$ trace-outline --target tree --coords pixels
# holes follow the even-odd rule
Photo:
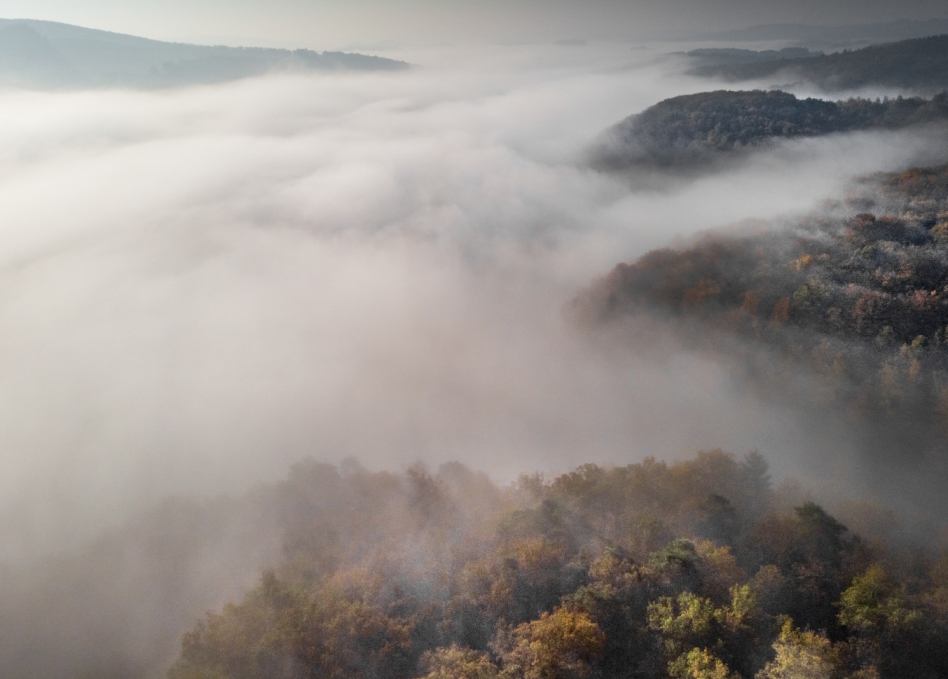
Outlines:
[[[591,675],[591,663],[599,656],[606,642],[605,636],[597,625],[585,613],[571,611],[561,606],[551,614],[545,613],[537,620],[518,626],[513,632],[512,646],[503,656],[504,673],[523,679],[584,679]]]
[[[756,675],[756,679],[834,679],[841,676],[839,653],[830,641],[823,635],[808,631],[802,632],[793,627],[792,621],[788,619],[784,624],[777,640],[773,646],[777,656]]]
[[[695,648],[669,664],[668,671],[670,676],[676,679],[731,679],[731,675],[726,665],[706,649]],[[735,674],[734,679],[739,679]]]
[[[854,578],[851,586],[842,593],[839,617],[841,623],[854,632],[857,639],[857,650],[863,662],[880,668],[884,675],[900,675],[904,671],[920,666],[927,658],[920,657],[917,627],[921,620],[921,613],[910,606],[903,592],[881,566],[874,564],[863,574]]]
[[[422,662],[430,672],[423,679],[497,679],[499,675],[499,669],[489,658],[486,653],[453,645],[446,648],[439,648],[424,655]]]

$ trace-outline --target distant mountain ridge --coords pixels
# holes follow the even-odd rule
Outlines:
[[[932,92],[948,89],[948,34],[870,46],[861,49],[800,58],[752,59],[745,56],[742,63],[735,59],[728,60],[720,58],[732,51],[698,50],[688,54],[698,63],[691,71],[695,75],[721,78],[731,81],[757,80],[766,78],[797,79],[808,81],[827,91],[837,91],[870,86],[897,87]]]
[[[123,87],[154,88],[225,82],[258,75],[277,70],[337,70],[388,71],[409,68],[408,63],[380,57],[349,53],[245,47],[208,46],[167,42],[53,22],[23,19],[0,19],[0,84],[26,87],[55,88],[114,86]]]
[[[695,38],[711,41],[742,42],[784,40],[795,41],[806,44],[832,44],[847,45],[897,41],[924,37],[948,32],[948,18],[931,18],[926,20],[900,20],[882,23],[830,26],[799,24],[774,24],[758,25],[746,28],[700,35]]]

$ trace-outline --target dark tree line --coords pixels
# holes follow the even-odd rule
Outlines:
[[[919,97],[873,100],[857,98],[835,102],[812,98],[800,99],[783,91],[726,91],[722,90],[675,97],[663,101],[621,122],[608,132],[605,140],[595,153],[594,164],[605,169],[620,169],[634,167],[689,167],[698,166],[740,151],[764,146],[776,140],[869,129],[897,129],[919,124],[948,120],[948,93],[938,94],[929,100]]]

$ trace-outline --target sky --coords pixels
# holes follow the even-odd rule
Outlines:
[[[322,50],[361,44],[372,46],[392,41],[426,44],[445,42],[544,41],[563,39],[625,39],[738,28],[767,23],[803,23],[852,24],[948,16],[948,8],[942,0],[910,0],[899,3],[877,0],[806,0],[778,3],[767,0],[665,0],[414,0],[162,0],[0,0],[0,17],[45,19],[160,39],[299,47]]]

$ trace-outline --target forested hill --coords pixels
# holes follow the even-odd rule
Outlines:
[[[913,496],[937,503],[944,500],[944,483],[948,481],[948,311],[948,165],[868,178],[853,196],[805,220],[746,235],[708,235],[686,248],[657,250],[632,263],[621,264],[577,300],[577,307],[594,325],[642,315],[667,320],[696,349],[705,350],[766,391],[850,424],[860,436],[867,470],[876,462],[881,483],[894,483],[900,476],[913,486]],[[810,377],[802,393],[794,393],[790,386],[801,373]]]
[[[822,55],[791,58],[759,60],[749,63],[723,63],[707,50],[692,52],[690,57],[698,63],[690,72],[701,76],[722,78],[733,82],[751,80],[770,79],[776,85],[796,80],[808,81],[827,91],[849,90],[871,86],[906,88],[926,92],[934,92],[948,89],[948,35],[937,35]]]
[[[296,50],[193,45],[160,41],[46,21],[1,19],[0,24],[0,85],[43,88],[111,86],[148,88],[224,82],[262,74],[276,70],[396,70],[409,67],[406,63],[373,56],[335,52],[317,52],[301,49]]]
[[[608,170],[636,168],[695,168],[743,151],[768,145],[777,140],[869,129],[897,129],[919,124],[948,120],[948,94],[941,93],[928,100],[917,97],[880,100],[856,99],[835,102],[812,98],[800,99],[785,91],[719,91],[680,96],[664,100],[640,113],[627,118],[608,130],[593,152],[593,162],[596,167]]]
[[[948,560],[936,548],[905,553],[855,535],[819,505],[773,490],[764,458],[752,453],[741,460],[716,449],[672,465],[650,459],[614,469],[587,465],[549,481],[532,475],[505,489],[459,465],[449,463],[434,474],[419,466],[399,475],[309,463],[296,466],[283,488],[285,562],[239,602],[209,614],[184,636],[181,654],[168,679],[628,679],[852,679],[937,678],[948,673]],[[865,506],[854,513],[870,525],[872,513]]]

